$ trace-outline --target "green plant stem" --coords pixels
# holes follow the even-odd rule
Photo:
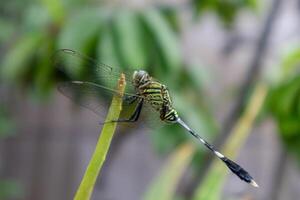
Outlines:
[[[268,90],[266,85],[262,83],[258,83],[254,91],[246,109],[244,114],[240,118],[234,128],[231,134],[227,139],[224,147],[221,152],[224,152],[224,155],[228,155],[231,159],[237,156],[237,153],[245,141],[250,132],[252,126],[255,120],[255,119],[262,107]],[[204,179],[202,183],[197,187],[193,200],[204,200],[223,199],[220,196],[221,187],[225,179],[227,169],[221,161],[215,159],[210,169]]]
[[[102,131],[98,140],[95,150],[87,168],[81,183],[75,195],[74,200],[89,200],[92,194],[93,189],[97,178],[99,174],[104,162],[106,158],[107,153],[111,143],[112,138],[116,128],[117,123],[106,123],[103,127]],[[113,97],[111,105],[109,109],[106,121],[110,121],[114,119],[118,119],[122,108],[122,98],[125,88],[126,83],[125,82],[125,76],[122,74],[118,84],[118,88],[117,89],[120,95],[116,95]]]
[[[191,143],[185,143],[178,147],[175,152],[171,154],[171,155],[166,162],[165,165],[159,175],[154,180],[146,192],[143,199],[146,200],[170,200],[174,199],[177,186],[184,172],[191,161],[193,155],[195,151],[195,146]]]

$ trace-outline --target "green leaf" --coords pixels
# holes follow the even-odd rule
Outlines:
[[[256,87],[252,95],[250,100],[244,113],[237,122],[231,134],[227,139],[227,141],[221,151],[227,156],[230,158],[236,157],[237,153],[247,138],[249,134],[254,122],[262,107],[267,93],[267,86],[261,83],[259,83]],[[202,183],[201,182],[195,191],[193,199],[196,200],[209,200],[222,199],[220,195],[223,184],[225,180],[226,174],[229,170],[224,163],[217,159],[215,159],[211,167],[205,177]]]
[[[52,18],[56,23],[60,24],[62,21],[64,17],[65,12],[63,7],[62,2],[61,0],[43,0],[41,1],[50,14]]]
[[[116,49],[115,44],[114,38],[112,32],[112,28],[109,23],[101,33],[101,38],[98,43],[97,50],[98,60],[103,63],[112,67],[117,71],[123,71],[124,69],[122,64],[121,66],[121,62]],[[110,79],[102,79],[104,85],[109,86],[113,85],[112,84]]]
[[[54,82],[54,72],[55,68],[53,66],[52,57],[54,50],[54,41],[52,38],[48,38],[43,46],[39,48],[38,54],[38,58],[35,71],[35,75],[33,79],[34,83],[34,94],[39,98],[43,98],[48,97],[52,88],[53,88]]]
[[[185,134],[183,129],[181,127],[177,126],[164,126],[164,127],[156,129],[153,129],[152,133],[151,131],[151,139],[154,146],[158,153],[164,153],[172,151],[175,148],[180,144],[187,140],[187,134]]]
[[[119,12],[114,20],[114,27],[118,49],[126,67],[130,67],[132,69],[137,69],[145,67],[147,60],[147,56],[145,50],[146,50],[143,41],[143,32],[139,18],[139,16],[134,11],[130,10],[123,10]]]
[[[146,200],[170,200],[174,199],[175,195],[176,187],[177,187],[181,177],[189,164],[195,151],[194,146],[190,143],[185,143],[178,148],[168,159],[166,163],[159,176],[155,178],[155,179],[146,192],[143,199]]]
[[[173,31],[178,32],[179,32],[181,28],[180,21],[178,15],[178,13],[176,9],[171,7],[160,7],[158,8],[161,13],[172,29]]]
[[[246,2],[246,6],[255,11],[256,9],[257,11],[260,2],[259,2],[256,0],[245,0]]]
[[[240,11],[245,8],[253,10],[257,10],[257,0],[239,0],[235,1],[227,0],[193,0],[192,3],[194,8],[197,15],[204,13],[205,11],[209,11],[215,13],[224,24],[226,26],[229,28],[233,25],[233,23],[237,17],[237,16],[239,12]]]
[[[201,14],[204,10],[209,9],[215,9],[217,6],[217,0],[192,0],[192,4],[195,6],[193,6],[195,9],[197,15]]]
[[[149,33],[149,39],[155,46],[159,54],[162,61],[162,65],[161,67],[162,73],[171,72],[176,75],[180,69],[181,63],[181,56],[179,46],[179,41],[175,33],[167,22],[164,18],[161,13],[154,9],[150,9],[140,14],[143,22],[144,22],[145,26]]]
[[[289,76],[290,75],[295,72],[300,65],[300,49],[299,47],[295,47],[297,48],[294,48],[285,55],[282,62],[283,72],[283,77]]]
[[[74,16],[70,17],[61,31],[58,40],[58,48],[65,48],[72,49],[85,54],[88,55],[96,44],[97,39],[99,35],[99,31],[100,31],[104,21],[106,12],[95,8],[88,9],[83,9],[75,13]]]
[[[292,115],[294,116],[298,114],[299,97],[300,89],[299,85],[300,83],[300,77],[294,77],[296,78],[289,79],[285,81],[281,82],[281,84],[274,88],[270,93],[268,101],[269,107],[274,115],[279,118],[284,118],[290,116],[288,115]]]
[[[20,81],[33,66],[29,65],[35,54],[36,50],[40,44],[42,37],[41,35],[37,34],[28,34],[21,38],[16,44],[8,53],[4,58],[4,60],[2,64],[2,68],[0,70],[0,75],[2,79],[13,81]]]
[[[117,67],[120,66],[120,62],[117,56],[117,53],[114,44],[114,36],[113,38],[111,27],[107,26],[106,27],[102,32],[101,35],[101,39],[100,39],[98,44],[97,51],[98,58],[100,61],[113,67]]]
[[[299,122],[299,118],[296,118],[294,117],[289,116],[282,120],[281,121],[279,125],[282,136],[286,138],[286,139],[290,138],[294,138],[298,136],[300,136],[299,134],[300,126]]]

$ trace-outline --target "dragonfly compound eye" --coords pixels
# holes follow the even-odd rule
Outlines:
[[[149,78],[149,76],[147,72],[143,70],[138,70],[133,73],[133,77],[134,83],[138,85],[139,84],[146,82]]]

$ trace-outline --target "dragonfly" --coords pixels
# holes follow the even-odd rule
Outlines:
[[[144,70],[135,70],[131,73],[123,72],[123,70],[116,67],[114,68],[108,65],[96,61],[89,57],[70,49],[59,49],[54,55],[54,63],[56,67],[68,77],[70,77],[70,81],[58,83],[58,90],[64,95],[81,105],[93,111],[99,115],[104,115],[104,105],[99,103],[99,98],[105,96],[118,95],[117,91],[113,89],[112,84],[116,84],[121,73],[125,74],[126,78],[131,83],[126,86],[126,91],[123,97],[122,111],[128,115],[121,115],[119,119],[115,119],[110,122],[129,123],[133,123],[138,121],[142,113],[142,109],[146,107],[152,109],[145,114],[154,114],[159,121],[168,124],[178,124],[201,143],[218,158],[236,175],[242,180],[250,184],[255,187],[259,187],[250,174],[239,165],[225,156],[217,150],[213,145],[208,142],[185,123],[173,105],[170,92],[167,86],[152,77]]]

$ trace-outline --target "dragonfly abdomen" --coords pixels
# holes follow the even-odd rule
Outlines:
[[[161,119],[166,122],[170,123],[174,123],[177,122],[178,116],[179,118],[177,111],[173,108],[169,107],[171,108],[166,109],[169,110],[163,115],[161,115]],[[162,112],[161,114],[163,114]]]

